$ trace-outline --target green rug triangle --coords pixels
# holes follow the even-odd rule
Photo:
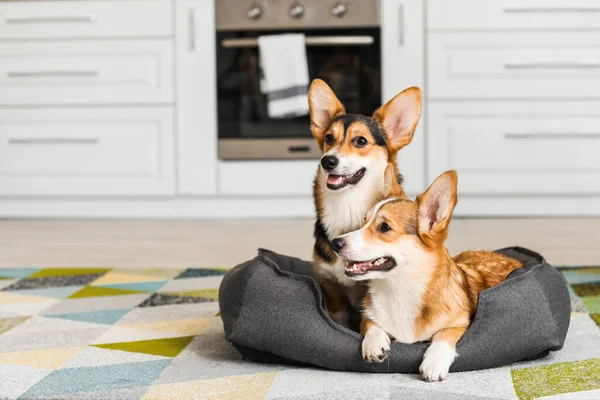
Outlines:
[[[176,292],[164,292],[163,294],[182,296],[189,297],[202,298],[207,299],[218,300],[218,288],[212,289],[203,289],[186,291]]]
[[[28,277],[29,279],[34,278],[64,276],[83,275],[102,274],[110,271],[112,268],[46,268],[34,273]]]
[[[88,286],[74,293],[67,298],[71,299],[93,297],[112,296],[134,294],[141,294],[145,292],[127,289],[121,289],[106,287],[92,286]]]
[[[4,333],[17,326],[23,322],[29,319],[31,317],[25,317],[2,318],[0,320],[0,334]]]
[[[181,337],[160,339],[117,343],[92,345],[95,347],[106,349],[116,350],[139,353],[161,356],[172,357],[176,357],[191,341],[196,336],[189,336],[185,337]]]

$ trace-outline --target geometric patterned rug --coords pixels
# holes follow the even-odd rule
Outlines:
[[[87,268],[83,269],[40,268],[0,269],[0,398],[15,399],[374,399],[382,398],[399,399],[600,399],[600,268],[561,268],[570,285],[573,309],[572,318],[564,349],[543,359],[487,370],[452,374],[442,383],[424,383],[416,375],[351,373],[255,363],[242,360],[238,353],[224,340],[222,323],[218,313],[217,290],[226,269],[211,268],[157,269]]]

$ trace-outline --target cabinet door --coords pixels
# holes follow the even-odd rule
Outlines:
[[[429,31],[477,31],[524,30],[532,31],[577,29],[582,30],[598,29],[600,25],[598,14],[600,8],[597,0],[517,0],[513,1],[499,0],[428,0],[427,7],[427,26]]]
[[[542,102],[530,101],[492,102],[435,102],[429,105],[429,171],[431,180],[444,171],[455,168],[459,175],[459,195],[489,196],[493,195],[538,196],[596,195],[600,193],[600,159],[597,152],[600,147],[600,105],[596,102]]]
[[[0,109],[0,196],[170,196],[174,195],[173,150],[173,118],[171,108],[45,108]]]
[[[424,29],[423,0],[381,0],[382,56],[382,101],[386,102],[402,90],[411,86],[419,86],[425,94],[424,81]],[[409,195],[417,194],[424,190],[425,184],[425,101],[424,97],[423,113],[412,142],[399,152],[398,159],[400,170],[405,179],[404,188]]]
[[[476,34],[470,33],[429,33],[428,38],[428,98],[437,100],[461,99],[465,100],[480,99],[582,99],[596,99],[600,97],[600,82],[598,78],[600,71],[600,35],[596,32],[573,32],[556,31],[552,32],[513,32]]]
[[[102,104],[112,106],[116,104],[142,105],[148,104],[161,105],[173,103],[173,89],[172,44],[166,40],[151,40],[137,41],[131,40],[109,41],[70,41],[25,42],[0,42],[0,106],[79,105]]]
[[[5,40],[38,39],[46,40],[51,39],[113,38],[166,37],[172,36],[172,10],[170,1],[164,0],[130,0],[114,1],[110,0],[46,1],[4,1],[0,2],[0,37]]]
[[[216,81],[215,62],[215,43],[214,0],[178,0],[176,4],[176,118],[178,157],[177,161],[178,173],[178,194],[183,195],[210,195],[216,193],[217,171]]]

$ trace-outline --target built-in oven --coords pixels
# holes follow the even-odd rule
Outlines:
[[[270,118],[267,109],[266,97],[261,91],[261,75],[258,50],[258,36],[284,33],[301,33],[305,35],[306,53],[310,80],[320,78],[327,82],[344,105],[348,113],[372,114],[381,103],[381,48],[379,8],[379,0],[216,0],[217,54],[217,94],[219,158],[223,160],[240,159],[320,158],[320,151],[311,134],[308,115],[283,118]]]

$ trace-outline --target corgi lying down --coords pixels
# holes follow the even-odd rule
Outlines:
[[[489,251],[468,251],[451,258],[444,244],[453,210],[457,201],[457,175],[455,171],[448,171],[437,178],[429,188],[414,201],[398,196],[400,189],[389,167],[385,174],[386,199],[379,202],[370,210],[363,228],[338,237],[332,241],[336,253],[346,260],[345,275],[357,281],[367,280],[367,292],[363,300],[361,329],[363,358],[369,362],[382,362],[388,355],[390,348],[390,336],[401,342],[408,343],[431,341],[420,366],[421,376],[428,381],[440,381],[445,378],[456,356],[455,346],[469,326],[476,311],[479,292],[503,281],[511,271],[523,265],[517,260]]]

